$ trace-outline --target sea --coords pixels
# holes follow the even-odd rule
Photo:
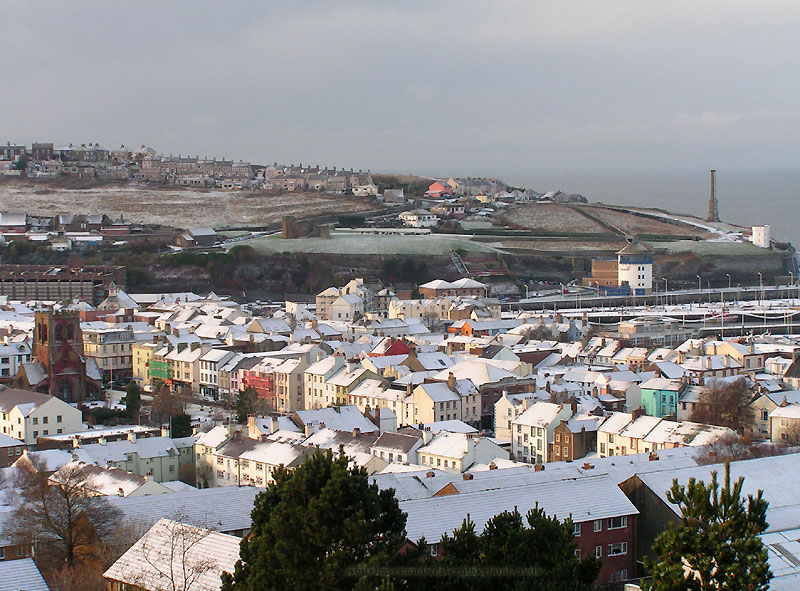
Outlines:
[[[499,177],[511,185],[528,187],[542,193],[552,190],[581,194],[591,202],[640,207],[656,207],[675,213],[689,214],[705,219],[707,215],[710,190],[710,173],[708,169],[634,170],[531,169],[527,170],[498,170],[481,175],[471,172],[473,176]],[[791,242],[796,248],[800,245],[800,170],[772,169],[716,169],[716,192],[720,220],[745,226],[769,224],[772,237],[778,241]]]

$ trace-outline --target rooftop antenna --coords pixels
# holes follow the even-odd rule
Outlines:
[[[707,221],[712,222],[720,222],[718,210],[718,202],[715,195],[715,176],[716,170],[710,170],[710,190],[709,207]]]

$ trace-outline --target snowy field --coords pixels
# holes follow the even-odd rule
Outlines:
[[[496,252],[497,250],[491,246],[471,241],[467,236],[447,235],[395,236],[387,235],[356,235],[332,232],[330,239],[314,238],[306,238],[287,240],[277,236],[255,239],[240,243],[249,245],[259,251],[271,253],[290,252],[343,254],[357,255],[362,254],[376,254],[445,255],[453,250],[460,249],[476,252]]]

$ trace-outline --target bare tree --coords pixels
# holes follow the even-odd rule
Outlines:
[[[787,450],[785,445],[775,444],[771,442],[752,442],[748,438],[729,433],[718,439],[710,445],[698,450],[696,461],[702,465],[722,463],[785,454]]]
[[[717,380],[710,381],[696,403],[690,419],[695,422],[727,427],[741,434],[748,432],[751,428],[754,420],[754,413],[750,405],[754,395],[743,377],[728,383]]]
[[[139,560],[144,564],[139,568],[126,572],[124,577],[127,582],[148,591],[190,591],[200,586],[200,582],[203,577],[217,568],[217,561],[207,553],[201,550],[198,546],[212,531],[168,519],[161,519],[132,548],[131,564],[135,565]]]
[[[162,423],[168,422],[169,418],[180,414],[184,408],[179,395],[171,391],[168,384],[161,382],[154,387],[153,398],[151,405],[151,421]]]
[[[111,532],[119,517],[119,511],[110,505],[105,498],[97,495],[92,479],[75,464],[68,464],[49,476],[34,458],[29,468],[20,469],[17,473],[16,489],[20,491],[12,518],[6,522],[5,533],[14,543],[35,545],[39,555],[49,557],[53,562],[72,566],[81,561],[95,558],[104,538]]]
[[[800,421],[796,420],[792,420],[789,425],[785,428],[781,434],[781,443],[790,447],[800,447]]]

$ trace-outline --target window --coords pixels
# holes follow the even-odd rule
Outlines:
[[[574,523],[573,526],[573,534],[575,537],[579,537],[581,533],[581,524],[579,523]]]
[[[606,447],[605,443],[600,442],[600,453],[603,454],[606,452]]]
[[[580,559],[581,553],[580,549],[578,548],[577,547],[574,551],[574,556],[579,559]]]
[[[627,516],[621,516],[619,517],[614,517],[609,519],[608,529],[618,529],[627,527]]]
[[[32,418],[32,423],[33,425],[37,425],[38,423],[38,419],[39,418],[36,417]]]
[[[56,420],[57,423],[61,423],[62,421],[62,415],[57,415]]]
[[[614,556],[623,555],[627,554],[627,542],[618,542],[620,543],[608,544],[608,556]]]
[[[609,434],[608,437],[608,442],[610,443],[614,443],[614,436],[613,434]]]
[[[34,431],[33,433],[33,437],[35,438],[38,437],[38,431]]]
[[[555,434],[555,440],[556,442],[560,442],[560,434],[556,433],[558,434]]]
[[[603,523],[602,519],[598,519],[593,521],[593,528],[594,532],[598,532],[602,531],[603,527]]]
[[[42,423],[44,424],[48,424],[48,418],[49,417],[45,416],[43,417],[42,418]]]
[[[624,581],[628,579],[628,573],[627,569],[622,569],[617,571],[616,571],[613,576],[613,580],[618,581]]]
[[[602,558],[602,547],[600,546],[595,546],[594,554],[595,558],[599,558],[598,559]]]

